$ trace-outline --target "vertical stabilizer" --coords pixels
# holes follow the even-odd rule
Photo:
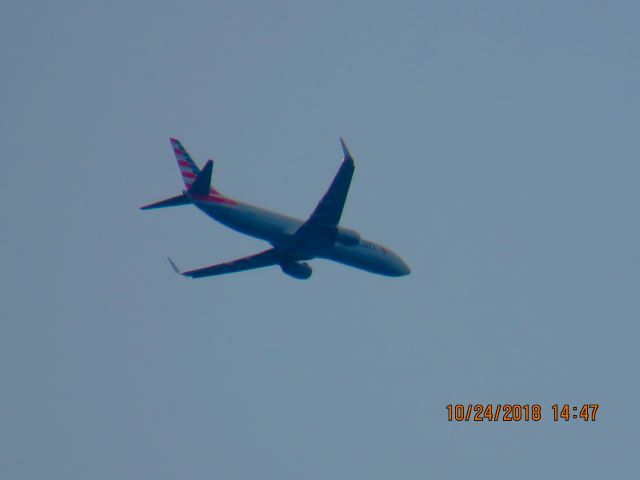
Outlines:
[[[190,189],[200,173],[200,170],[180,141],[172,137],[170,140],[178,165],[186,190]]]

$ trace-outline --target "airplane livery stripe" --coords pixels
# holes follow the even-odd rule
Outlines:
[[[211,203],[227,204],[232,205],[237,205],[237,202],[229,198],[217,195],[202,196],[198,195],[199,196],[193,195],[193,199],[197,201]]]
[[[190,188],[200,172],[199,168],[192,159],[187,151],[177,139],[171,138],[170,140],[183,181],[186,187]]]

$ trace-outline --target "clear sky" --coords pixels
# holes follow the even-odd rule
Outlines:
[[[8,2],[0,18],[1,85],[0,136],[5,153],[0,178],[0,479],[278,479],[638,478],[640,267],[640,39],[638,2],[547,1],[327,2],[272,1]],[[344,135],[358,163],[342,222],[395,250],[412,266],[413,275],[395,280],[321,261],[313,261],[314,276],[302,283],[273,268],[198,281],[176,276],[164,258],[170,254],[183,268],[206,265],[260,251],[265,244],[223,228],[190,206],[143,213],[137,207],[179,193],[182,185],[167,138],[179,137],[199,163],[215,157],[214,185],[227,195],[300,217],[310,214],[341,161],[338,137]],[[445,404],[490,403],[542,404],[542,422],[448,423]],[[600,403],[597,422],[553,422],[551,404]]]

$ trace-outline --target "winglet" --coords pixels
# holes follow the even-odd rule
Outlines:
[[[171,265],[173,269],[176,273],[181,275],[181,273],[177,266],[176,265],[172,260],[170,257],[167,257],[169,262]]]
[[[340,141],[344,156],[344,160],[349,160],[353,162],[353,158],[343,138],[341,137],[340,136]]]

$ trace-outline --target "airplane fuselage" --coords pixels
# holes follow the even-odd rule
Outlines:
[[[218,198],[211,196],[191,199],[194,205],[210,217],[228,227],[241,233],[267,241],[276,248],[285,245],[293,239],[296,232],[305,222],[299,219],[275,212],[243,202],[223,197]],[[408,265],[396,254],[388,248],[374,242],[361,238],[355,245],[346,245],[339,242],[333,242],[319,248],[311,244],[308,249],[308,258],[323,258],[381,275],[392,276],[402,276],[411,273]]]
[[[307,261],[316,258],[323,258],[381,275],[398,277],[411,273],[408,265],[397,255],[386,247],[362,238],[359,233],[340,225],[340,220],[355,167],[354,161],[342,137],[340,141],[344,156],[340,167],[328,189],[307,220],[301,220],[227,197],[211,186],[213,160],[208,160],[201,170],[178,139],[170,138],[171,143],[185,187],[182,194],[143,206],[141,210],[146,210],[192,204],[213,219],[238,232],[270,242],[271,247],[261,252],[226,262],[185,271],[181,271],[170,258],[169,262],[177,274],[192,278],[209,277],[278,265],[283,273],[300,280],[308,279],[312,274],[312,268]]]

